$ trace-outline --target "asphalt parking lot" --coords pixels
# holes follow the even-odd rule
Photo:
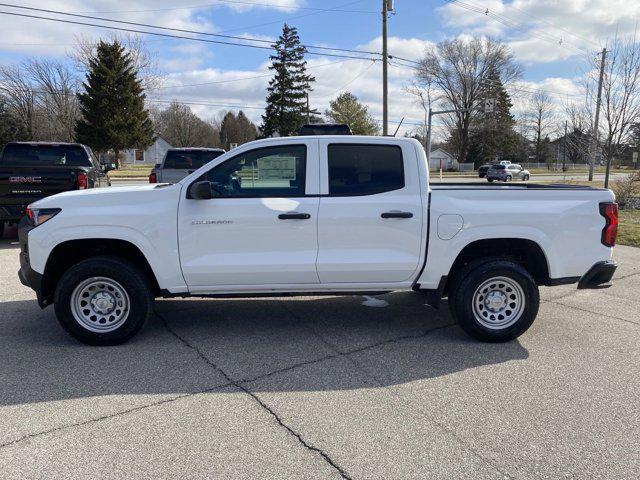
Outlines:
[[[158,300],[155,315],[140,334],[126,345],[108,348],[87,347],[74,341],[59,328],[52,309],[39,310],[31,291],[19,284],[17,246],[10,238],[0,241],[0,476],[4,478],[348,478],[637,478],[640,471],[640,249],[616,247],[616,256],[620,264],[613,288],[580,292],[569,286],[542,289],[543,304],[534,326],[516,342],[492,345],[470,341],[450,319],[445,305],[437,311],[425,305],[421,294],[395,293],[371,299],[356,296],[234,300]]]

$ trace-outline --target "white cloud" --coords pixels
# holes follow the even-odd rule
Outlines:
[[[450,2],[436,10],[447,26],[470,33],[490,35],[501,39],[510,44],[519,60],[533,62],[548,62],[562,60],[575,56],[585,55],[585,51],[599,50],[606,41],[616,34],[622,36],[631,34],[637,29],[637,20],[640,15],[640,2],[625,0],[567,0],[560,2],[556,0],[516,0],[509,2],[498,0],[490,0],[481,2],[470,1]]]

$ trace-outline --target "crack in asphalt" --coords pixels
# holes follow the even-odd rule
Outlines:
[[[587,309],[567,304],[554,300],[547,303],[551,303],[569,308],[587,313],[589,313],[620,321],[638,326],[640,325],[640,323],[612,315],[594,311]]]
[[[374,345],[364,347],[343,352],[335,345],[326,339],[309,324],[292,310],[283,301],[281,303],[284,309],[291,315],[298,320],[317,338],[330,349],[337,352],[337,356],[343,357],[365,375],[371,378],[382,388],[408,406],[413,408],[417,406],[408,401],[392,389],[387,389],[384,383],[374,374],[368,371],[353,358],[350,355],[361,352],[381,345],[393,343],[406,339],[417,339],[425,337],[433,332],[441,330],[457,325],[457,322],[455,322],[426,330],[420,334],[408,335],[387,340]],[[500,467],[491,460],[485,457],[455,432],[443,424],[433,419],[428,417],[418,408],[418,412],[429,421],[454,438],[481,461],[491,466],[500,474],[509,479],[515,478],[503,471]],[[435,315],[440,315],[437,311]]]
[[[127,414],[170,403],[198,394],[207,393],[226,386],[230,386],[230,384],[223,384],[198,391],[182,394],[150,403],[141,405],[128,409],[74,423],[70,424],[61,425],[57,427],[46,430],[25,435],[7,442],[0,444],[0,448],[8,447],[27,440],[36,438],[40,436],[49,434],[72,428],[79,427],[94,423],[119,417]]]
[[[246,387],[243,382],[236,381],[232,378],[220,367],[210,359],[196,346],[180,335],[170,327],[166,318],[155,311],[155,313],[162,321],[167,331],[187,347],[193,350],[201,359],[224,377],[229,383],[249,396],[264,410],[270,414],[282,428],[284,428],[287,432],[298,440],[300,444],[308,450],[318,454],[346,480],[352,480],[345,470],[332,459],[328,454],[318,447],[312,445],[305,440],[300,433],[296,432],[289,426],[284,421],[279,415],[253,392]]]

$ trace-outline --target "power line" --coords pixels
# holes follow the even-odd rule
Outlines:
[[[269,40],[248,37],[228,35],[217,33],[175,28],[150,24],[120,20],[102,17],[65,12],[56,10],[16,5],[14,4],[0,3],[0,6],[15,8],[26,10],[73,17],[114,23],[169,31],[229,39],[267,44],[271,46],[273,42]],[[307,45],[302,44],[305,48],[318,50],[335,51],[373,55],[381,55],[377,52],[341,48]]]
[[[273,50],[273,47],[240,43],[218,40],[207,39],[171,34],[134,29],[115,26],[102,25],[98,24],[40,16],[14,12],[0,11],[0,14],[28,18],[45,20],[69,24],[88,26],[105,29],[129,32],[134,33],[186,40],[208,43],[245,47],[266,50]],[[342,58],[354,59],[373,60],[369,57],[355,56],[319,52],[307,51],[308,54],[313,55]]]
[[[366,10],[356,10],[344,9],[339,7],[333,8],[324,8],[297,6],[293,7],[288,7],[285,5],[269,3],[265,3],[233,0],[216,0],[215,3],[202,4],[182,7],[172,7],[153,9],[129,10],[95,11],[86,11],[81,13],[140,13],[153,12],[202,9],[227,5],[243,5],[265,7],[274,7],[284,10],[288,9],[295,10],[302,10],[313,11],[318,13],[329,12],[356,13],[369,14],[377,14],[378,12]],[[364,0],[360,0],[349,4],[362,3]]]

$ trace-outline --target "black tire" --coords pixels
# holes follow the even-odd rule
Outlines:
[[[507,176],[505,180],[505,182],[510,182],[512,181],[512,177],[511,176]]]
[[[153,311],[153,295],[150,283],[144,272],[131,263],[116,257],[104,256],[98,256],[83,261],[73,266],[63,274],[57,286],[54,299],[54,306],[57,318],[62,327],[72,336],[81,342],[91,345],[100,346],[117,345],[125,342],[134,336],[142,327]],[[102,277],[116,282],[124,289],[129,303],[128,314],[124,315],[118,327],[110,331],[93,331],[84,326],[74,315],[72,307],[74,300],[74,292],[78,286],[95,277]],[[101,318],[96,320],[100,322],[105,319]]]
[[[523,181],[527,181],[531,178],[530,177],[529,175],[525,175],[523,179]]]
[[[520,265],[507,260],[500,259],[470,264],[452,278],[449,295],[449,300],[451,313],[465,332],[472,337],[483,342],[504,342],[512,340],[520,336],[531,326],[537,315],[539,307],[539,292],[536,282],[528,272]],[[502,328],[495,326],[491,329],[485,325],[490,322],[489,318],[484,319],[485,324],[477,319],[474,310],[477,290],[485,283],[494,278],[506,278],[509,282],[516,283],[521,291],[512,293],[522,299],[522,306],[518,305],[519,317],[509,309],[509,305],[505,305],[506,311],[514,314],[513,323],[507,324]],[[492,310],[481,310],[488,307],[479,307],[483,314],[492,314]],[[503,285],[499,279],[489,283]],[[507,282],[506,289],[510,288]],[[482,301],[482,296],[477,297]]]
[[[492,183],[493,181],[494,180],[490,178],[486,179],[488,180],[488,182]]]
[[[0,221],[0,238],[1,240],[4,236],[5,225],[5,221],[1,220]]]

